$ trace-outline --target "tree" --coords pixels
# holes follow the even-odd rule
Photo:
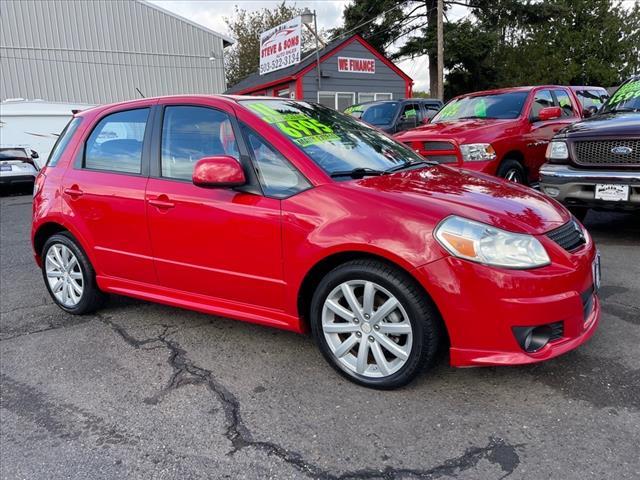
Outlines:
[[[287,5],[284,0],[274,9],[265,8],[250,12],[235,5],[233,18],[224,18],[232,37],[236,38],[236,43],[225,52],[225,67],[228,85],[232,86],[245,77],[259,70],[260,33],[275,27],[301,14],[302,9]],[[312,45],[315,49],[315,41],[312,42],[313,36],[310,32],[303,30],[302,40],[304,45]]]

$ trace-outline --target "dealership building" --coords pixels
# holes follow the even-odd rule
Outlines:
[[[297,64],[262,75],[257,73],[247,76],[225,93],[248,95],[263,95],[299,99],[317,102],[341,111],[353,104],[376,100],[386,100],[408,98],[412,95],[413,80],[392,62],[358,35],[334,40],[316,54],[315,52],[305,57]]]
[[[199,93],[210,94],[222,93],[226,88],[223,56],[225,47],[233,44],[233,39],[204,27],[143,0],[97,1],[77,0],[34,0],[26,1],[2,0],[0,20],[0,96],[2,100],[9,98],[40,99],[51,102],[99,104],[158,95]]]

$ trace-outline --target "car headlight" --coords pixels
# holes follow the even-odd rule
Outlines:
[[[455,216],[450,216],[441,222],[435,230],[435,237],[442,246],[454,256],[484,264],[502,267],[522,269],[540,267],[550,264],[550,259],[543,245],[532,235],[511,233],[486,224]]]
[[[569,157],[569,153],[567,144],[563,141],[552,141],[547,145],[546,155],[545,155],[548,160],[567,160]]]
[[[496,158],[496,153],[491,144],[480,143],[478,144],[466,144],[460,145],[461,154],[462,154],[463,161],[485,161],[492,160]]]

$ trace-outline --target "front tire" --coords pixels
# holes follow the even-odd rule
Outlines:
[[[105,298],[105,294],[100,291],[96,285],[94,269],[83,251],[70,234],[66,233],[59,233],[52,236],[46,241],[42,251],[42,273],[46,287],[55,303],[66,312],[77,315],[91,313],[101,306]]]
[[[512,159],[505,159],[500,165],[497,171],[497,176],[509,181],[520,184],[524,185],[528,184],[526,172],[523,166],[518,160]]]
[[[413,278],[395,267],[373,260],[356,260],[344,264],[329,272],[319,284],[314,294],[311,306],[311,329],[317,345],[328,362],[340,373],[353,382],[369,387],[381,389],[393,389],[407,384],[436,358],[441,335],[441,328],[438,316],[425,294]]]

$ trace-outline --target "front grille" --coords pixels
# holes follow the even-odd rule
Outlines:
[[[547,237],[549,238],[566,250],[570,252],[574,251],[586,243],[586,241],[581,228],[573,219],[566,224],[558,228],[547,233]]]
[[[432,160],[442,164],[443,163],[457,163],[458,160],[456,155],[434,155],[427,153],[423,155],[429,160]]]
[[[561,321],[559,322],[552,323],[548,325],[551,329],[551,333],[549,339],[550,343],[552,341],[558,340],[564,336],[564,323]]]
[[[447,151],[455,149],[454,145],[450,142],[440,141],[427,141],[423,143],[423,149],[429,151]]]
[[[574,143],[575,158],[575,162],[580,165],[591,166],[617,166],[621,167],[628,166],[640,166],[640,139],[629,139],[627,140],[608,140],[578,141]],[[615,149],[621,150],[615,153]]]

